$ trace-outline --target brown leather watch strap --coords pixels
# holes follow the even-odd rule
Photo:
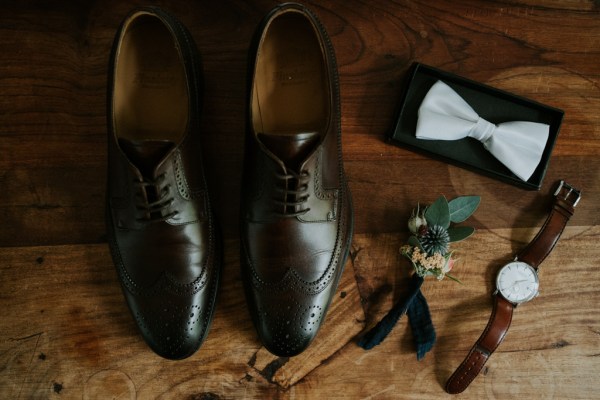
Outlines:
[[[578,202],[581,193],[562,181],[555,193],[555,197],[552,210],[545,222],[543,226],[533,240],[518,254],[517,259],[526,263],[537,269],[538,267],[552,250],[558,241],[567,223],[573,214],[574,209]]]
[[[465,390],[468,386],[479,373],[487,361],[490,355],[494,352],[505,336],[511,323],[514,305],[499,295],[496,295],[492,314],[485,330],[472,348],[465,359],[453,374],[448,380],[445,387],[446,392],[453,394],[458,394]]]
[[[515,305],[496,293],[493,312],[486,328],[465,359],[449,379],[446,384],[445,391],[451,394],[455,394],[463,392],[479,373],[489,358],[505,337],[512,319],[512,315]],[[560,237],[567,223],[572,215],[580,197],[580,192],[562,180],[554,194],[555,198],[551,212],[540,231],[528,246],[518,254],[517,259],[530,265],[536,269],[552,250]]]

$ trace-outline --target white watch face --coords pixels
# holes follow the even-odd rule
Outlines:
[[[496,282],[497,288],[504,298],[516,304],[522,303],[532,299],[537,295],[539,284],[537,273],[531,266],[524,262],[516,261],[507,264],[499,271]]]

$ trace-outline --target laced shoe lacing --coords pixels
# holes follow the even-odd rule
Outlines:
[[[142,212],[140,217],[135,219],[140,222],[159,222],[167,220],[178,214],[177,210],[166,212],[169,207],[173,204],[174,199],[171,193],[171,183],[162,186],[165,178],[165,172],[153,179],[147,178],[135,179],[134,184],[140,189],[136,196],[136,208]]]
[[[276,188],[277,195],[274,199],[275,203],[281,206],[280,211],[275,214],[281,217],[294,217],[306,214],[311,209],[305,205],[310,195],[307,192],[310,175],[307,171],[303,170],[298,173],[292,170],[287,169],[286,173],[276,173],[276,176],[282,184]]]

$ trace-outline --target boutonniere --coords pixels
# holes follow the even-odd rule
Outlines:
[[[418,360],[422,359],[435,343],[436,335],[426,300],[420,290],[425,278],[429,276],[441,281],[445,277],[461,283],[458,279],[451,274],[455,265],[454,250],[450,250],[450,243],[466,239],[474,233],[474,228],[466,226],[451,226],[452,223],[461,223],[471,216],[480,203],[480,196],[464,196],[458,197],[448,202],[444,196],[441,196],[429,206],[422,209],[419,205],[413,211],[408,223],[408,227],[411,234],[406,244],[400,248],[400,253],[409,260],[414,272],[410,281],[409,293],[407,297],[398,301],[383,319],[363,336],[358,342],[359,346],[367,350],[381,343],[390,332],[403,314],[407,313],[413,335]]]

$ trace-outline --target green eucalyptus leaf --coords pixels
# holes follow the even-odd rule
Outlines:
[[[421,251],[424,251],[421,244],[416,236],[412,235],[408,238],[408,244],[414,247],[418,247]]]
[[[450,238],[450,242],[455,242],[463,240],[467,238],[473,234],[475,230],[473,227],[464,226],[460,226],[458,227],[452,227],[448,229],[448,233]]]
[[[451,222],[458,223],[465,221],[468,217],[472,215],[477,208],[481,200],[480,196],[462,196],[451,200],[448,204],[450,214],[450,218]]]
[[[440,196],[435,202],[428,207],[425,213],[425,217],[429,226],[439,225],[446,229],[450,226],[450,214],[448,202],[444,196]]]

